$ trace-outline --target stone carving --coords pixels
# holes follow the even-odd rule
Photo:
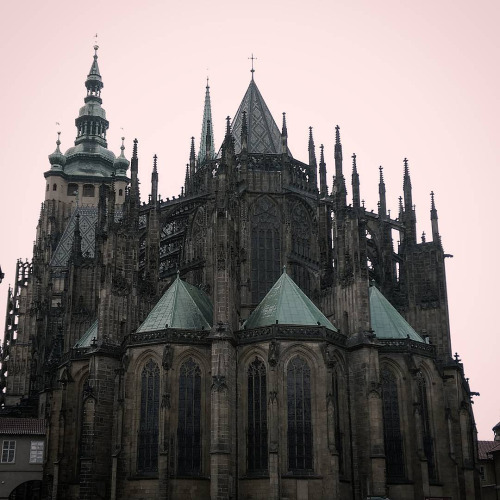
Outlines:
[[[335,348],[333,345],[329,344],[323,344],[322,352],[323,354],[325,364],[328,369],[333,369],[336,363],[335,354]]]
[[[223,389],[227,389],[226,378],[224,375],[214,375],[216,376],[212,376],[212,389],[218,392],[225,390]]]
[[[274,367],[277,365],[279,358],[280,347],[279,342],[275,341],[277,340],[272,340],[269,345],[268,358],[269,366]]]
[[[170,370],[172,366],[173,358],[173,354],[174,348],[170,345],[172,344],[166,344],[164,348],[162,360],[162,365],[165,370]]]
[[[170,409],[171,407],[171,397],[170,393],[166,393],[162,395],[161,409]]]

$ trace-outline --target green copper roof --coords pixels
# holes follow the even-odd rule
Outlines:
[[[274,324],[303,325],[315,326],[320,325],[334,331],[338,331],[331,323],[302,291],[284,271],[281,276],[247,320],[244,325],[245,328],[257,328]]]
[[[167,328],[189,329],[191,330],[210,329],[212,324],[213,312],[213,307],[209,298],[205,293],[196,287],[189,284],[177,277],[138,329],[137,332],[144,332],[160,330]]]
[[[409,338],[416,341],[425,342],[406,321],[375,286],[371,286],[369,292],[371,321],[371,325],[377,337],[381,339],[404,339]]]
[[[98,326],[98,322],[97,318],[94,322],[74,346],[74,348],[85,348],[90,347],[93,339],[97,338]]]

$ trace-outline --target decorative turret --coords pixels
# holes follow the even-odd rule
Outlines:
[[[241,136],[241,152],[245,154],[248,153],[248,131],[247,122],[246,111],[243,111],[242,117]]]
[[[225,165],[229,166],[233,164],[234,154],[235,156],[234,145],[234,139],[231,133],[231,120],[228,115],[226,118],[226,132],[224,140],[222,147],[222,158],[225,164]]]
[[[310,125],[309,130],[309,140],[308,144],[309,160],[309,166],[310,166],[313,173],[314,177],[316,177],[317,168],[317,164],[315,152],[315,146],[313,138],[312,128]]]
[[[61,131],[57,131],[58,137],[56,143],[56,150],[51,154],[48,157],[53,170],[62,170],[66,162],[66,156],[61,152],[59,147],[61,143],[60,138]]]
[[[319,166],[320,188],[320,195],[322,198],[328,195],[327,176],[326,168],[326,164],[324,158],[324,146],[322,143],[320,146],[320,161]]]
[[[336,208],[341,208],[346,206],[346,190],[342,167],[343,160],[342,151],[342,147],[340,139],[340,130],[338,124],[335,128],[335,132],[336,138],[334,154],[335,162],[335,174],[334,187],[336,203]]]
[[[198,161],[200,164],[207,160],[213,159],[215,155],[214,139],[212,131],[212,118],[209,81],[207,77],[207,80],[204,108],[200,144],[200,148],[198,156]]]
[[[387,213],[386,196],[386,191],[385,184],[383,176],[383,167],[379,166],[380,177],[379,182],[379,215],[381,219],[385,218]]]
[[[431,208],[430,213],[431,217],[432,237],[434,242],[438,243],[440,240],[438,225],[438,218],[437,211],[435,205],[434,193],[432,190],[430,194],[431,196]]]
[[[124,143],[125,137],[121,137],[122,143],[120,148],[121,152],[119,156],[115,159],[113,165],[117,176],[125,176],[130,164],[129,160],[125,158],[124,152],[125,148]]]
[[[404,178],[403,182],[404,202],[404,207],[405,211],[411,211],[413,207],[412,206],[412,188],[408,164],[408,159],[404,157]]]
[[[288,149],[287,142],[288,137],[286,121],[286,113],[284,112],[282,113],[283,117],[282,121],[281,142],[281,152],[282,154],[286,154]]]
[[[414,209],[412,201],[412,189],[408,163],[408,159],[404,157],[404,170],[403,193],[404,205],[403,218],[403,222],[405,225],[405,241],[408,243],[416,243],[416,222]]]
[[[151,177],[151,205],[156,206],[158,202],[158,183],[157,160],[157,155],[155,154],[153,158],[153,169]]]
[[[196,169],[196,158],[195,154],[194,137],[191,137],[190,153],[189,158],[190,179],[192,180],[194,176]]]
[[[353,153],[352,158],[352,178],[353,200],[353,208],[360,208],[360,188],[359,175],[357,170],[356,155],[357,154]]]

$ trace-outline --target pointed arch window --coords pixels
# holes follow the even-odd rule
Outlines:
[[[389,368],[384,368],[381,373],[382,377],[382,395],[384,438],[386,461],[387,478],[405,478],[405,473],[402,433],[401,434],[399,403],[397,381],[393,372]]]
[[[177,439],[178,446],[177,463],[177,471],[179,475],[194,476],[201,474],[201,371],[199,365],[191,358],[181,365],[179,377],[179,401],[178,416]]]
[[[424,453],[427,460],[429,480],[432,481],[437,481],[437,473],[435,461],[434,444],[432,434],[428,398],[427,394],[426,381],[421,371],[417,376],[418,394],[418,400],[421,411],[422,434]]]
[[[335,425],[334,429],[335,437],[335,446],[338,453],[339,461],[339,470],[340,474],[344,474],[344,455],[343,438],[341,420],[340,402],[339,383],[339,378],[338,374],[334,372],[333,377],[332,383],[335,418]]]
[[[260,302],[280,276],[281,250],[280,222],[277,208],[271,200],[266,198],[261,198],[254,205],[251,229],[251,279],[252,301],[256,303]]]
[[[311,373],[310,368],[306,361],[300,356],[296,356],[288,363],[287,372],[287,416],[288,430],[287,434],[288,442],[288,470],[299,473],[312,470],[313,465],[312,454],[312,433],[311,410]]]
[[[266,369],[264,363],[257,358],[250,365],[248,369],[248,417],[247,440],[247,461],[248,471],[254,473],[263,473],[267,472],[268,466],[268,441],[267,418],[267,400]]]
[[[143,368],[141,375],[141,400],[139,430],[138,438],[137,467],[138,472],[143,474],[154,473],[158,471],[158,432],[160,383],[159,368],[155,362],[150,359]]]

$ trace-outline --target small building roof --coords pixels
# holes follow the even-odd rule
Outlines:
[[[96,319],[89,328],[84,334],[77,342],[74,346],[74,348],[86,348],[90,347],[93,339],[97,338],[98,328],[98,320]]]
[[[45,435],[46,431],[46,422],[44,419],[26,418],[0,418],[0,434],[7,435],[7,434],[14,435]]]
[[[257,328],[274,324],[302,325],[313,326],[321,325],[333,331],[338,331],[332,324],[304,293],[285,271],[284,272],[250,316],[245,323],[243,328]]]
[[[144,332],[160,330],[167,328],[173,328],[193,330],[210,329],[213,321],[213,307],[209,297],[200,289],[181,280],[179,275],[152,310],[144,321],[137,330],[137,332]]]
[[[371,325],[378,339],[404,339],[409,338],[415,341],[424,342],[423,338],[415,331],[375,286],[370,286],[369,295],[370,307]]]
[[[492,459],[491,453],[495,451],[500,451],[500,441],[478,441],[478,456],[479,460],[487,460]]]

